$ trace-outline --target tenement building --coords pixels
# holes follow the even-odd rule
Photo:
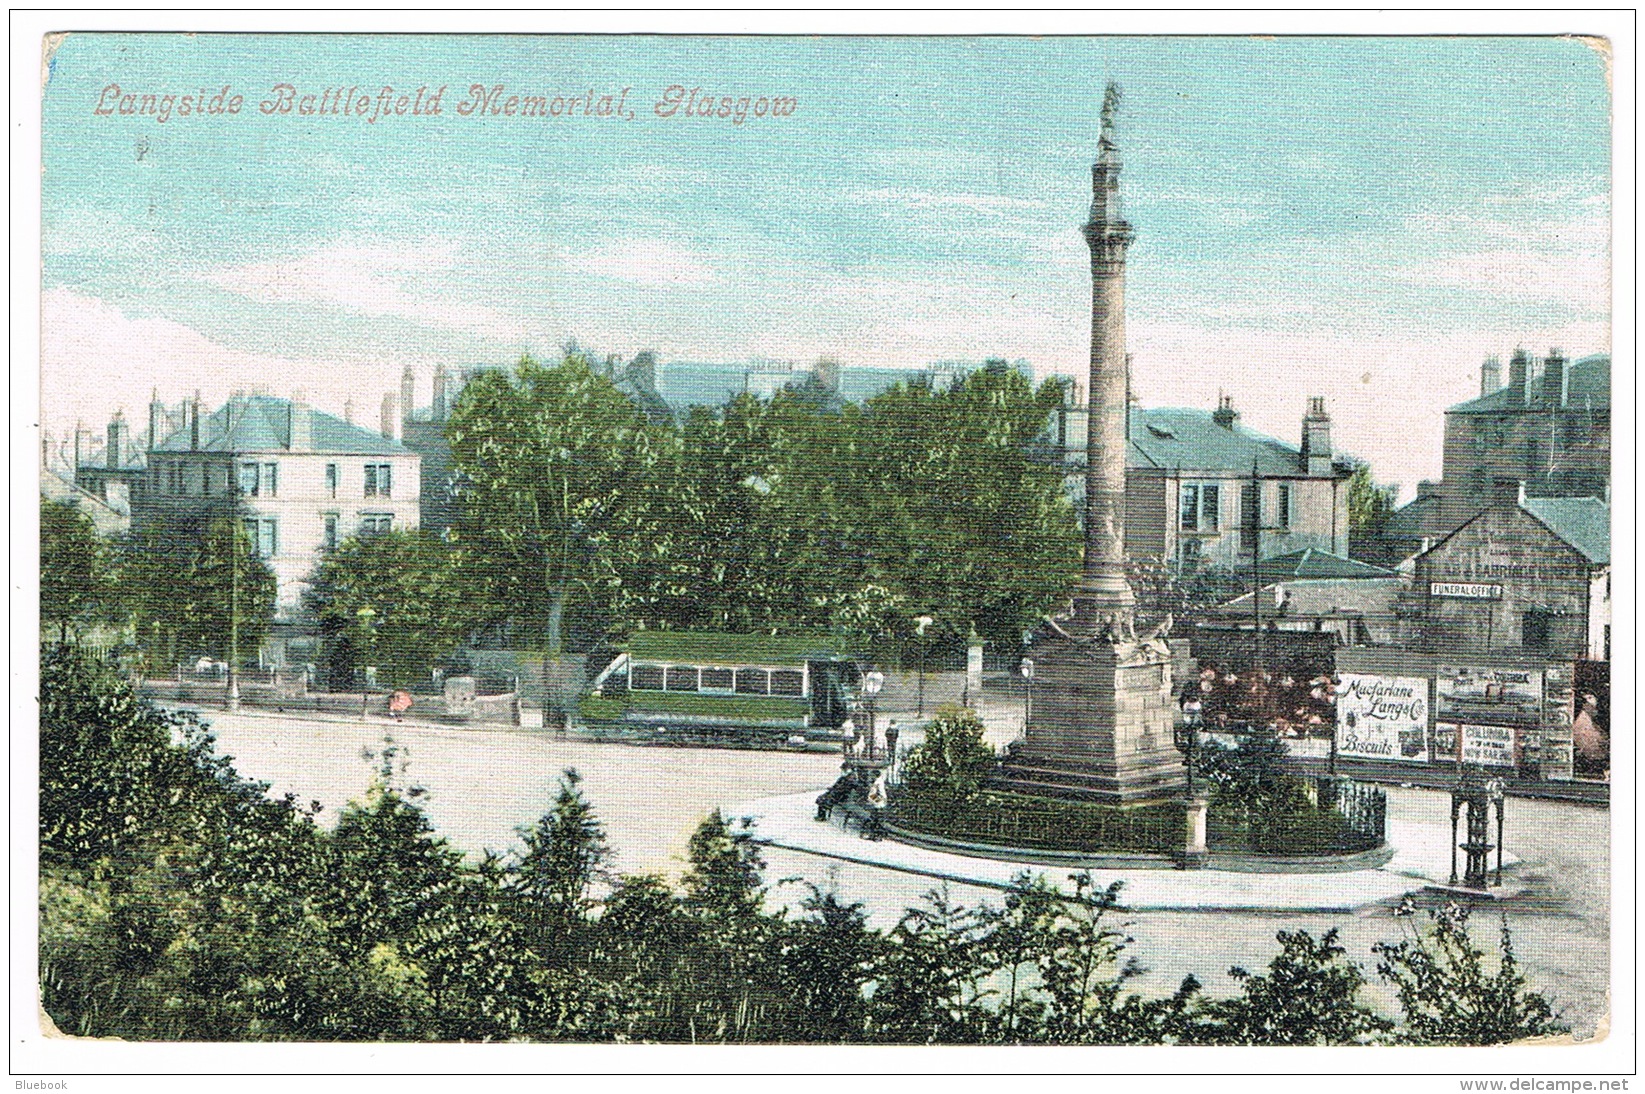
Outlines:
[[[1442,480],[1419,484],[1417,498],[1390,516],[1377,545],[1356,546],[1356,555],[1391,565],[1444,537],[1494,502],[1499,481],[1523,482],[1527,497],[1608,498],[1611,485],[1610,356],[1596,355],[1569,362],[1557,348],[1538,361],[1521,348],[1512,354],[1505,379],[1498,358],[1487,358],[1480,371],[1480,396],[1447,409],[1445,418]]]
[[[385,400],[384,431],[378,434],[313,409],[301,397],[237,396],[209,416],[202,416],[198,401],[186,405],[183,425],[147,452],[147,480],[133,499],[133,531],[175,530],[220,516],[240,520],[255,552],[269,564],[277,579],[275,626],[262,657],[272,665],[313,661],[313,636],[303,616],[302,594],[321,555],[350,537],[418,527],[421,459],[397,442],[393,396]]]
[[[1215,411],[1186,408],[1129,408],[1126,438],[1125,548],[1127,556],[1176,562],[1186,568],[1209,566],[1248,568],[1254,557],[1269,558],[1311,549],[1341,556],[1348,553],[1347,481],[1353,469],[1333,456],[1330,419],[1323,396],[1308,399],[1297,447],[1242,426],[1231,399],[1225,396]],[[1066,468],[1066,486],[1078,504],[1083,501],[1089,409],[1077,401],[1077,385],[1067,386],[1068,402],[1052,412],[1044,452]]]

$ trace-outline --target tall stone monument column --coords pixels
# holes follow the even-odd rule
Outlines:
[[[1091,252],[1092,308],[1083,575],[1067,612],[1044,621],[1031,646],[1035,666],[1033,712],[1023,739],[1003,767],[997,785],[1020,792],[1092,799],[1117,806],[1175,798],[1186,777],[1173,735],[1175,716],[1170,649],[1162,634],[1137,638],[1134,595],[1126,574],[1125,521],[1129,378],[1125,323],[1125,275],[1127,250],[1135,235],[1120,206],[1120,159],[1114,136],[1120,89],[1110,82],[1104,98],[1098,155],[1092,169],[1093,195],[1089,218],[1082,230]]]

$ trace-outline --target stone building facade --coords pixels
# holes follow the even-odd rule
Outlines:
[[[146,482],[133,500],[133,531],[178,529],[220,515],[241,520],[253,547],[276,574],[275,627],[263,659],[274,665],[311,660],[313,637],[301,600],[309,578],[324,552],[351,537],[419,527],[421,480],[420,458],[394,439],[316,411],[303,400],[237,395],[211,415],[200,415],[198,402],[189,405],[183,426],[148,451]]]
[[[1415,558],[1413,586],[1401,607],[1411,646],[1418,649],[1525,655],[1561,661],[1609,659],[1610,603],[1609,504],[1597,498],[1543,499],[1525,497],[1517,483],[1503,483],[1498,500]]]
[[[1201,566],[1249,567],[1255,550],[1263,559],[1312,549],[1340,556],[1348,553],[1347,481],[1352,469],[1333,458],[1330,436],[1331,422],[1322,397],[1309,399],[1297,448],[1242,426],[1229,398],[1215,412],[1188,408],[1131,408],[1128,421],[1125,524],[1127,556],[1173,562],[1189,569]],[[1052,413],[1044,453],[1067,468],[1067,487],[1079,510],[1084,488],[1087,409],[1073,399]]]

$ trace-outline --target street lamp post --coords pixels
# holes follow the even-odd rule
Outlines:
[[[919,639],[918,704],[917,714],[923,718],[924,709],[925,662],[926,656],[926,631],[934,621],[933,617],[925,614],[915,618],[916,634]]]
[[[1023,732],[1026,737],[1032,713],[1032,686],[1035,670],[1035,665],[1032,659],[1026,657],[1021,660],[1020,672],[1024,682],[1025,710]]]
[[[872,670],[862,676],[862,693],[864,697],[867,726],[868,754],[871,759],[874,755],[877,737],[877,725],[876,698],[884,685],[884,673]],[[890,739],[888,735],[888,750],[890,746]]]
[[[362,639],[362,655],[374,653],[375,641],[375,620],[376,612],[369,605],[359,609],[357,613]],[[369,700],[370,674],[367,665],[362,664],[362,718],[367,717],[369,712]]]

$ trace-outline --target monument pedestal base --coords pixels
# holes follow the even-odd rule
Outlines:
[[[1133,806],[1180,800],[1187,776],[1173,736],[1177,712],[1173,693],[1172,652],[1164,639],[1127,640],[1048,624],[1034,640],[1033,712],[1024,736],[989,784],[992,788],[1039,796],[1086,800],[1114,806]]]

